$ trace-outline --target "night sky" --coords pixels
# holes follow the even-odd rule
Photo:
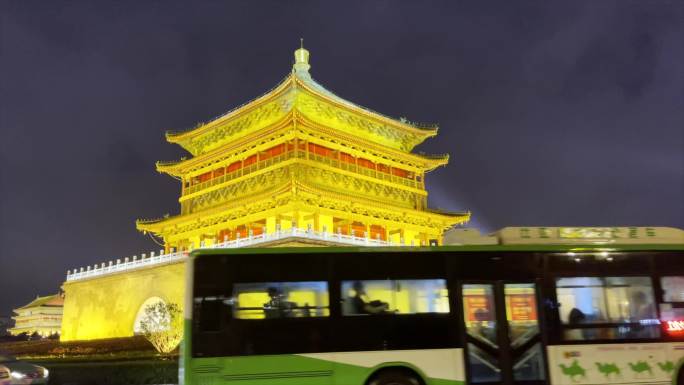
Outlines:
[[[439,135],[416,149],[428,153],[451,153],[450,164],[427,176],[431,207],[473,211],[472,225],[486,231],[518,225],[619,226],[684,226],[684,6],[682,1],[458,2],[345,1],[331,9],[331,2],[243,1],[187,2],[157,1],[69,2],[1,0],[0,11],[0,315],[9,315],[12,308],[58,290],[67,270],[160,248],[133,227],[136,218],[154,218],[178,212],[179,182],[154,170],[156,160],[174,160],[186,155],[180,147],[165,142],[164,131],[190,128],[266,92],[289,73],[300,36],[311,53],[312,77],[345,99],[395,117],[440,124]]]

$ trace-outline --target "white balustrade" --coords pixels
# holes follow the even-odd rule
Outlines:
[[[87,269],[74,270],[67,273],[67,281],[70,281],[104,275],[111,273],[128,270],[145,266],[155,265],[163,263],[177,261],[187,256],[187,252],[173,252],[166,254],[161,254],[156,257],[145,258],[145,253],[140,260],[136,256],[132,258],[125,257],[122,263],[121,259],[117,259],[115,264],[110,260],[108,264],[102,263],[99,267],[96,263],[92,268],[88,265]]]
[[[324,231],[314,231],[310,225],[305,230],[293,226],[283,232],[277,225],[277,231],[269,234],[263,233],[255,236],[251,231],[246,238],[241,238],[239,232],[235,240],[229,240],[226,235],[223,241],[212,244],[208,249],[223,248],[227,249],[254,246],[293,237],[324,241],[356,246],[405,246],[405,240],[401,238],[399,244],[383,240],[378,236],[373,240],[365,231],[363,237],[343,234],[338,226],[336,233],[328,233],[324,226]],[[71,281],[144,267],[177,261],[187,257],[189,251],[177,251],[172,248],[168,254],[161,250],[156,255],[154,251],[150,252],[148,258],[146,253],[142,253],[139,260],[136,255],[131,258],[125,256],[124,260],[116,259],[116,263],[109,261],[106,266],[104,262],[100,265],[88,266],[87,269],[82,268],[67,271],[67,281]],[[415,241],[411,240],[412,247]],[[200,243],[204,248],[204,242]]]

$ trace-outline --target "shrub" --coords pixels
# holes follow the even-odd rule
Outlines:
[[[183,335],[183,317],[180,308],[177,304],[171,303],[158,302],[149,305],[145,308],[143,318],[141,319],[140,326],[142,333],[155,348],[159,352],[165,354],[172,352],[179,344]]]

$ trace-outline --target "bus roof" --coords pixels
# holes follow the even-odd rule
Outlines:
[[[684,244],[684,230],[670,227],[505,227],[495,233],[503,244],[619,244]]]
[[[190,255],[261,254],[278,254],[305,253],[309,254],[328,253],[372,252],[554,252],[558,253],[569,252],[614,252],[637,251],[684,251],[684,230],[670,227],[506,227],[484,237],[476,228],[454,228],[446,232],[444,238],[445,246],[401,246],[369,247],[347,246],[312,247],[234,248],[217,248],[197,249]]]
[[[684,243],[679,244],[628,244],[588,245],[568,244],[564,245],[534,244],[490,245],[429,246],[413,247],[406,246],[388,247],[297,247],[253,248],[217,248],[197,249],[192,252],[190,256],[211,255],[221,255],[232,254],[236,255],[253,254],[285,254],[302,253],[311,254],[334,253],[360,253],[369,252],[373,253],[384,252],[507,252],[554,252],[558,253],[569,252],[584,252],[588,253],[597,252],[658,251],[684,251]]]
[[[528,227],[506,227],[487,235],[483,235],[475,228],[452,228],[444,233],[444,244],[455,245],[472,245],[476,244],[511,245],[517,244],[536,245],[546,244],[553,245],[623,245],[632,244],[636,245],[657,244],[684,244],[684,230],[670,227],[538,227],[526,226]]]

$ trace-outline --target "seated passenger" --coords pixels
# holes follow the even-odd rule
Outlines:
[[[651,322],[655,321],[655,308],[646,294],[642,291],[638,291],[632,294],[631,311],[630,322],[638,323],[640,324],[629,327],[628,337],[633,338],[655,338],[656,328],[647,326],[650,325],[654,325]]]
[[[311,310],[315,307],[310,306],[308,302],[303,306],[299,308],[300,315],[303,317],[311,317],[312,315]]]
[[[351,297],[351,301],[353,314],[379,314],[387,312],[389,306],[387,303],[377,300],[367,302],[364,298],[366,295],[365,289],[362,282],[358,281],[354,281],[353,288],[355,292],[354,297]]]
[[[646,294],[642,291],[638,291],[632,294],[631,314],[632,322],[649,321],[655,318],[655,309],[651,301]]]
[[[579,309],[578,308],[574,308],[569,312],[568,319],[568,324],[572,326],[575,325],[579,324],[584,323],[586,319],[586,315]]]
[[[290,317],[292,312],[292,303],[285,300],[285,295],[280,292],[276,287],[270,287],[266,290],[271,300],[264,304],[264,312],[266,318],[281,318]]]
[[[580,309],[576,308],[572,308],[568,315],[568,326],[572,327],[586,322],[587,316]],[[587,335],[593,331],[586,329],[575,328],[573,329],[566,329],[565,334],[565,338],[571,340],[582,340],[591,339],[589,335]]]

